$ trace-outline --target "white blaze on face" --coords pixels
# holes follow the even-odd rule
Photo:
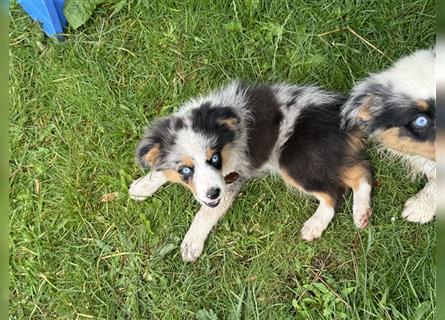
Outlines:
[[[197,133],[190,129],[189,129],[179,131],[176,143],[178,153],[184,155],[191,157],[194,164],[192,182],[195,192],[195,196],[200,203],[207,204],[217,202],[223,194],[225,184],[221,172],[207,163],[207,150],[211,143],[211,138],[208,137],[202,134]],[[215,190],[219,190],[219,193],[218,197],[210,196]]]
[[[196,192],[196,197],[202,202],[209,203],[216,202],[222,195],[224,191],[224,182],[221,175],[218,170],[205,163],[197,163],[195,166],[195,171],[194,175],[193,180]],[[210,194],[216,190],[219,190],[219,195],[213,198]]]

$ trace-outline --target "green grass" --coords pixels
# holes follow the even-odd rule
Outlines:
[[[391,61],[417,48],[433,45],[435,38],[435,1],[232,1],[141,1],[131,1],[118,12],[112,3],[99,6],[87,24],[76,31],[67,29],[67,41],[58,44],[43,37],[38,27],[15,5],[11,6],[10,46],[10,318],[15,319],[79,318],[175,319],[433,319],[435,310],[434,224],[422,225],[411,224],[399,219],[403,203],[422,187],[422,181],[410,181],[407,172],[397,163],[381,159],[373,148],[369,151],[380,186],[374,191],[372,224],[361,232],[353,226],[350,197],[320,240],[308,244],[299,239],[299,229],[316,208],[316,202],[287,190],[281,181],[268,176],[247,183],[233,208],[209,237],[202,257],[194,264],[183,263],[178,247],[198,207],[191,194],[180,186],[170,185],[160,190],[155,197],[142,203],[131,201],[126,194],[129,183],[142,174],[133,161],[135,146],[146,124],[157,116],[172,113],[183,101],[236,78],[257,82],[286,81],[300,83],[318,83],[328,88],[346,92],[353,84],[368,73],[388,66]],[[348,30],[317,36],[321,33],[349,27],[384,52],[383,56]],[[114,192],[120,193],[114,201],[100,202],[101,196]]]

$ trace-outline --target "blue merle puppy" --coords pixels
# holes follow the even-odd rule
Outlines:
[[[281,84],[269,86],[251,86],[234,82],[206,96],[196,98],[184,104],[178,112],[153,122],[140,142],[135,156],[142,167],[151,169],[150,173],[132,183],[128,192],[133,199],[143,200],[155,193],[166,182],[178,182],[190,189],[201,206],[184,238],[181,247],[182,258],[186,261],[194,261],[201,255],[206,238],[218,221],[230,208],[244,182],[266,172],[279,175],[289,185],[313,196],[320,202],[317,210],[304,224],[301,231],[302,238],[309,241],[318,238],[327,227],[347,190],[353,189],[353,218],[357,227],[365,228],[372,211],[370,205],[371,183],[369,163],[359,155],[364,143],[359,130],[345,131],[340,128],[340,111],[347,97],[317,87]]]

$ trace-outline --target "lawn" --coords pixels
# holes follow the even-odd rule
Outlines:
[[[383,158],[372,145],[367,153],[375,165],[374,214],[368,227],[361,231],[354,228],[350,195],[320,240],[310,243],[299,240],[300,227],[316,208],[316,201],[288,190],[280,179],[267,176],[252,181],[246,185],[234,206],[209,237],[202,257],[193,264],[182,262],[178,246],[199,206],[190,192],[177,185],[168,185],[146,202],[131,201],[127,193],[129,182],[143,174],[134,162],[134,150],[145,126],[155,117],[173,112],[186,100],[236,78],[252,82],[317,83],[327,88],[347,92],[353,84],[368,73],[386,67],[403,54],[435,44],[435,1],[206,1],[140,1],[123,5],[101,4],[87,24],[77,30],[67,30],[66,42],[56,43],[44,37],[37,26],[13,3],[10,9],[10,96],[10,236],[10,319],[90,318],[115,319],[433,319],[435,311],[435,224],[417,225],[403,221],[400,216],[404,202],[422,187],[423,180],[411,180],[408,171],[396,162]]]

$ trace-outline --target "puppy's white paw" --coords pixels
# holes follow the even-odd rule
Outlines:
[[[304,224],[302,229],[301,230],[301,238],[307,241],[311,241],[320,237],[325,229],[326,227],[325,223],[322,221],[317,217],[311,217],[311,218],[307,220]]]
[[[141,201],[145,200],[150,196],[144,196],[131,194],[129,190],[130,195],[129,193],[130,198],[137,201]]]
[[[134,200],[138,201],[142,201],[153,195],[160,187],[162,184],[159,182],[155,180],[150,179],[148,176],[144,176],[132,182],[129,188],[129,196]]]
[[[189,262],[194,262],[202,253],[204,245],[204,241],[199,240],[194,237],[191,234],[187,233],[181,244],[181,254],[184,261]]]
[[[139,179],[134,181],[133,181],[129,189],[129,195],[131,199],[138,201],[142,201],[144,200],[153,194],[147,187],[148,186]]]
[[[354,213],[353,217],[355,225],[359,228],[362,229],[366,227],[368,225],[370,216],[372,215],[372,209],[370,208],[366,208],[361,210],[360,211],[359,209],[357,213]]]
[[[426,202],[421,198],[415,196],[407,200],[404,209],[402,213],[402,217],[411,222],[420,223],[422,224],[430,222],[434,218],[435,214],[435,210],[434,206]]]

